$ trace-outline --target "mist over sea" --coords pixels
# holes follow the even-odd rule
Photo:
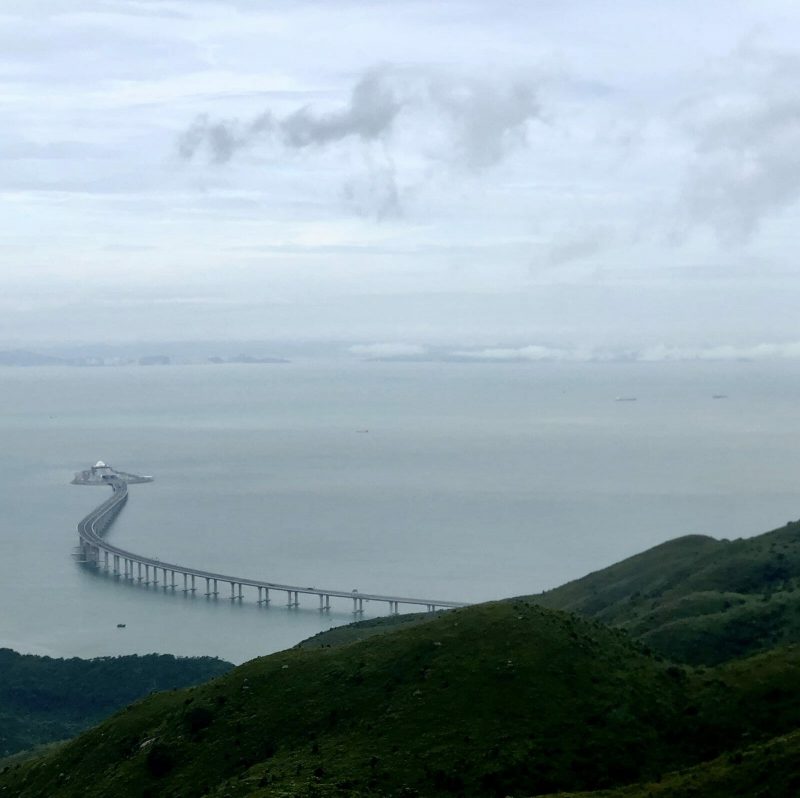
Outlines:
[[[155,475],[155,483],[131,486],[129,503],[108,535],[118,546],[165,560],[256,578],[313,586],[480,602],[550,588],[677,535],[696,533],[732,538],[757,534],[800,517],[799,364],[787,361],[606,364],[537,364],[372,363],[326,361],[292,364],[91,368],[8,368],[0,370],[0,502],[1,646],[57,656],[91,656],[155,652],[217,655],[237,662],[287,647],[320,630],[352,620],[347,601],[321,616],[314,597],[302,598],[300,609],[286,610],[278,593],[271,608],[230,604],[224,584],[218,601],[120,584],[86,571],[73,560],[77,520],[106,497],[106,489],[69,485],[74,472],[102,459],[122,470]],[[384,612],[367,604],[367,616]]]

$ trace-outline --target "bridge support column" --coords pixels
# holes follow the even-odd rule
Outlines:
[[[175,591],[176,587],[176,573],[173,569],[171,572],[171,587],[172,591]]]
[[[217,579],[213,579],[213,588],[214,586],[213,594],[215,598],[218,597],[218,581]]]
[[[323,606],[324,597],[321,593],[319,596],[319,609],[321,613],[324,609],[324,604]]]
[[[115,576],[120,576],[120,555],[114,555],[113,562],[113,572]]]
[[[142,564],[141,562],[137,562],[138,572],[138,581],[141,582],[142,580]]]
[[[104,568],[107,572],[109,569],[109,552],[106,550],[104,550]]]
[[[162,584],[165,590],[166,590],[168,586],[167,575],[167,570],[166,568],[162,568],[162,574],[163,578],[162,580]]]
[[[243,600],[243,587],[242,583],[238,583],[238,600],[241,601]]]
[[[158,567],[154,566],[153,567],[153,577],[152,581],[154,586],[158,586]]]
[[[183,592],[186,593],[187,591],[187,581],[188,575],[185,573],[183,573]]]
[[[195,576],[193,573],[191,576],[191,592],[195,593],[196,589],[195,580]]]
[[[150,582],[150,578],[149,573],[150,568],[149,564],[145,564],[145,580],[144,584],[149,586]]]
[[[269,588],[258,587],[258,605],[264,604],[265,606],[270,603],[269,594]],[[264,592],[264,596],[262,599],[262,589]]]
[[[205,596],[208,597],[211,595],[210,588],[210,580],[209,578],[205,578],[206,585],[206,589]]]
[[[359,597],[358,602],[358,611],[359,613],[363,613],[363,599]]]
[[[230,583],[231,593],[230,600],[233,601],[235,600],[235,582],[231,581]]]

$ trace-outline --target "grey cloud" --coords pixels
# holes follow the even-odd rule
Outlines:
[[[689,125],[695,156],[682,191],[685,226],[705,225],[711,227],[724,242],[735,243],[749,239],[765,219],[794,204],[800,196],[800,101],[797,97],[796,86],[800,76],[800,60],[776,54],[773,58],[762,52],[745,51],[737,53],[732,75],[735,85],[718,95],[711,101],[705,98],[691,110],[699,119]]]
[[[508,85],[496,85],[488,81],[475,80],[438,76],[430,80],[429,90],[433,104],[448,115],[455,132],[455,139],[460,157],[467,166],[478,169],[490,166],[500,161],[511,148],[526,144],[526,128],[529,120],[540,117],[541,112],[534,85],[517,80]]]
[[[341,111],[325,114],[316,114],[308,107],[302,108],[284,119],[280,125],[281,136],[287,146],[298,148],[314,145],[320,146],[354,136],[369,141],[377,139],[390,130],[404,104],[391,80],[391,75],[385,68],[369,71],[353,88],[349,105]]]
[[[276,124],[271,114],[265,112],[244,126],[236,121],[213,121],[206,115],[198,116],[190,127],[178,138],[178,153],[182,158],[191,159],[201,148],[205,147],[211,160],[216,163],[224,163],[230,160],[237,151],[249,146],[258,139],[269,135],[275,130]]]
[[[565,240],[554,245],[546,255],[546,261],[549,266],[556,266],[578,260],[589,258],[601,251],[609,245],[611,238],[609,231],[600,228],[583,231],[570,236]]]
[[[402,107],[402,102],[396,95],[394,88],[386,78],[386,69],[376,69],[367,73],[354,85],[348,105],[339,111],[317,114],[307,105],[281,119],[276,118],[271,111],[266,111],[245,124],[236,120],[213,121],[206,115],[200,116],[181,136],[178,143],[178,151],[183,158],[190,159],[202,148],[206,149],[213,162],[226,163],[239,151],[250,147],[263,140],[273,140],[293,150],[313,146],[319,147],[351,137],[356,137],[366,141],[373,141],[389,131]]]
[[[382,66],[368,71],[356,82],[346,107],[332,112],[318,112],[306,105],[281,119],[268,110],[249,122],[234,120],[215,121],[206,116],[199,117],[179,139],[178,149],[181,156],[189,160],[205,148],[213,162],[227,162],[240,151],[268,139],[289,149],[321,147],[348,139],[356,139],[366,143],[385,141],[397,132],[399,118],[405,114],[433,114],[437,122],[447,128],[448,145],[437,158],[478,170],[498,163],[512,147],[524,145],[528,121],[542,117],[534,80],[517,80],[508,82],[455,75],[438,70]],[[404,143],[430,157],[427,139],[423,134],[418,140]]]

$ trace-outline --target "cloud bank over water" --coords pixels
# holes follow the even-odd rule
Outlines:
[[[765,343],[745,346],[717,345],[696,348],[659,345],[639,350],[583,347],[564,348],[538,344],[531,344],[513,347],[465,348],[426,347],[410,344],[362,344],[349,347],[349,353],[366,359],[428,362],[521,363],[542,363],[551,362],[574,363],[629,363],[705,361],[755,361],[800,360],[800,340],[782,343]]]

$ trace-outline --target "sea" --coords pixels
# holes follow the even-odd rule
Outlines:
[[[80,565],[75,556],[77,522],[109,493],[104,487],[70,485],[73,474],[100,459],[123,471],[153,475],[154,483],[132,485],[127,505],[107,534],[116,545],[159,559],[241,576],[313,587],[478,602],[546,590],[680,535],[701,534],[730,539],[755,535],[800,517],[800,363],[790,362],[531,363],[423,363],[328,360],[276,364],[0,368],[0,647],[59,657],[91,657],[150,652],[218,656],[237,663],[293,645],[329,627],[354,621],[350,600],[335,600],[331,612],[320,613],[316,596],[300,597],[300,607],[288,609],[279,593],[265,609],[246,591],[244,602],[232,602],[223,584],[218,599],[128,584]],[[366,603],[363,618],[383,614],[387,607]]]

